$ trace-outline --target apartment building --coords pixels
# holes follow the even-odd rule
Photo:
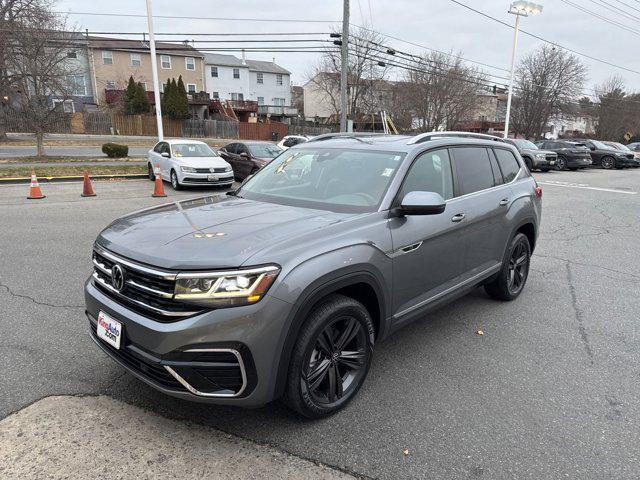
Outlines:
[[[147,91],[153,91],[151,59],[148,42],[135,40],[129,40],[89,36],[87,41],[89,65],[92,72],[92,90],[96,92],[95,97],[96,103],[101,104],[105,102],[106,90],[121,90],[125,88],[130,76],[144,85]],[[175,43],[156,42],[156,47],[159,82],[162,90],[165,83],[169,80],[181,76],[188,93],[197,93],[205,90],[204,67],[204,56],[190,45],[183,43]]]

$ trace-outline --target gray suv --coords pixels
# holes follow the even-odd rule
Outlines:
[[[540,223],[542,193],[513,146],[488,138],[468,138],[441,133],[414,136],[329,134],[288,149],[225,198],[211,196],[175,202],[132,213],[110,224],[97,238],[93,253],[94,271],[85,286],[86,311],[93,340],[107,354],[141,380],[164,393],[185,399],[253,407],[281,398],[294,410],[313,419],[338,411],[357,394],[370,368],[375,344],[409,322],[481,285],[496,300],[513,300],[523,291]]]

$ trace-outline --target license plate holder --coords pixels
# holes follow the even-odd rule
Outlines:
[[[214,175],[208,175],[207,178],[208,181],[211,182],[215,182],[219,180],[218,176]]]
[[[96,331],[96,336],[116,349],[120,349],[121,341],[123,334],[123,324],[102,311],[100,311],[98,315]]]

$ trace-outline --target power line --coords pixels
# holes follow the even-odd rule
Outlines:
[[[640,71],[616,64],[578,51],[559,44],[524,30],[520,28],[520,32],[531,37],[539,40],[556,47],[561,48],[567,51],[600,63],[620,69],[631,73],[640,74]],[[508,23],[494,17],[482,11],[476,9],[457,0],[449,0],[460,6],[476,13],[484,17],[501,24],[511,29],[515,28]]]
[[[276,19],[254,18],[241,18],[219,17],[188,16],[172,15],[153,15],[153,18],[164,19],[208,20],[225,21],[259,22],[299,23],[339,23],[339,20],[293,19]],[[107,16],[122,17],[143,18],[147,18],[146,14],[103,13],[95,12],[55,11],[51,13],[62,15],[95,16]]]
[[[616,26],[635,35],[640,36],[640,32],[634,29],[609,18],[576,4],[568,0],[559,0],[562,2],[573,7],[574,8],[579,10],[612,25]]]
[[[619,7],[604,0],[601,0],[597,2],[594,0],[588,0],[592,3],[600,7],[624,17],[630,17],[636,20],[640,20],[640,17],[637,16],[624,10]]]

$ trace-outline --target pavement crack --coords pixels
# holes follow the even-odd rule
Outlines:
[[[576,291],[573,281],[573,275],[569,261],[566,262],[567,279],[572,306],[578,326],[578,330],[586,353],[589,359],[590,365],[594,366],[594,357],[592,349],[584,323],[583,314],[578,305]]]
[[[4,288],[11,297],[18,298],[28,300],[37,305],[50,307],[55,308],[75,309],[78,308],[85,308],[85,305],[64,305],[56,304],[45,302],[40,301],[30,296],[14,292],[7,284],[0,283],[0,288]]]
[[[634,278],[640,280],[640,275],[624,271],[614,269],[600,265],[581,262],[576,261],[554,256],[550,255],[542,255],[537,253],[532,256],[549,259],[557,260],[569,264],[584,267],[601,269],[613,273]]]

